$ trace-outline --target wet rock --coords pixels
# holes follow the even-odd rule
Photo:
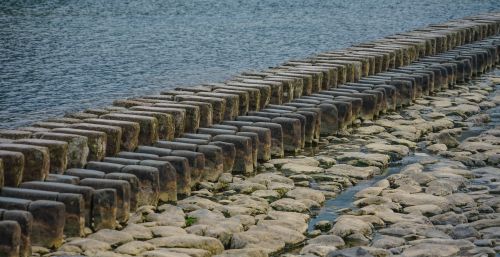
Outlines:
[[[319,221],[314,224],[314,228],[319,230],[322,231],[327,231],[331,229],[332,227],[332,223],[330,221],[326,220],[323,220]]]

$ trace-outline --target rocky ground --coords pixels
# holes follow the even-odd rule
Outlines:
[[[216,183],[203,182],[191,197],[179,201],[176,205],[144,206],[131,216],[129,221],[120,231],[102,230],[85,238],[68,238],[66,243],[55,252],[42,248],[34,248],[35,255],[49,256],[74,255],[97,256],[145,256],[149,257],[268,256],[456,256],[494,256],[499,254],[500,224],[500,168],[500,131],[495,122],[500,116],[500,110],[496,109],[500,102],[500,72],[497,71],[471,83],[419,100],[413,105],[397,113],[388,113],[374,121],[367,121],[341,135],[324,138],[313,157],[300,156],[273,160],[262,165],[260,173],[252,177],[223,174]],[[373,180],[355,194],[350,208],[336,209],[328,203],[345,189],[369,179]],[[321,219],[334,215],[336,220]],[[323,214],[332,209],[330,216]],[[317,215],[312,225],[308,223]]]

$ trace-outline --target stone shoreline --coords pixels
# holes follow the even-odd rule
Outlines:
[[[419,140],[429,144],[427,150],[442,156],[437,161],[429,157],[404,168],[401,173],[392,175],[375,186],[358,193],[360,209],[345,210],[329,231],[330,220],[316,225],[326,232],[314,231],[301,252],[315,256],[386,256],[400,253],[404,256],[468,256],[475,250],[495,256],[495,240],[481,241],[483,235],[495,237],[496,216],[495,177],[499,171],[493,168],[468,171],[463,164],[475,166],[497,165],[498,159],[495,130],[460,144],[455,138],[467,124],[487,121],[487,114],[475,115],[482,109],[494,108],[499,100],[483,101],[492,84],[463,84],[494,68],[500,58],[500,15],[492,13],[466,18],[327,53],[260,72],[246,72],[229,81],[193,87],[184,87],[153,96],[115,101],[114,106],[102,109],[91,109],[65,117],[36,123],[31,127],[0,131],[0,209],[1,253],[10,256],[42,255],[47,256],[274,256],[304,243],[311,213],[342,190],[382,172],[392,160],[400,159],[420,146]],[[475,173],[490,180],[493,189],[476,198],[460,192]],[[476,240],[469,244],[451,235],[457,225],[478,221]],[[285,153],[298,154],[306,144],[321,144],[321,152],[313,157],[283,158]],[[424,247],[430,249],[440,244],[446,246],[435,251],[418,252]],[[346,248],[346,245],[374,245],[384,247]],[[482,201],[489,197],[492,203],[489,210]],[[375,227],[388,225],[373,237]],[[406,241],[395,244],[397,232]],[[485,187],[476,186],[474,192],[485,192]],[[376,245],[381,233],[387,236]],[[476,248],[487,244],[492,248]]]

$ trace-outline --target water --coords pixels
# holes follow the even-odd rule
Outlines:
[[[22,126],[41,119],[87,108],[108,105],[114,99],[153,93],[180,85],[192,85],[203,82],[213,82],[223,80],[239,72],[250,69],[260,69],[278,64],[288,59],[301,58],[323,51],[346,47],[352,44],[427,25],[482,12],[500,10],[500,1],[454,0],[433,1],[429,0],[347,1],[340,0],[324,1],[320,0],[302,1],[251,0],[229,1],[205,0],[180,1],[168,0],[51,0],[44,1],[25,0],[1,0],[0,5],[0,128]]]

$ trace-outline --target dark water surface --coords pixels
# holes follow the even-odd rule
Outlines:
[[[347,1],[301,0],[273,1],[244,0],[238,1],[202,0],[58,0],[37,1],[33,0],[0,0],[0,128],[20,126],[38,120],[90,107],[97,107],[112,103],[113,99],[152,93],[180,85],[192,85],[203,82],[213,82],[223,80],[243,70],[263,68],[276,65],[288,59],[305,57],[317,52],[346,47],[351,44],[459,17],[500,9],[500,1],[462,0],[420,1],[402,0],[375,1],[371,0]]]

